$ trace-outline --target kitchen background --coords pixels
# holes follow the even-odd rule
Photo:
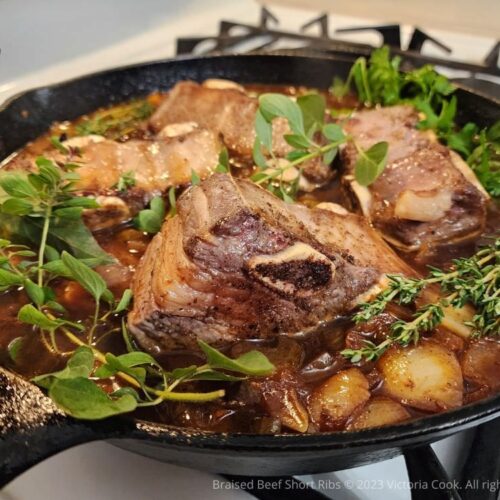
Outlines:
[[[216,35],[221,18],[258,25],[261,12],[259,4],[251,0],[88,0],[81,2],[62,0],[0,0],[0,103],[21,91],[107,68],[175,56],[178,37]],[[499,0],[451,1],[420,0],[416,2],[389,0],[366,1],[338,0],[274,0],[265,4],[279,20],[279,29],[297,32],[304,23],[323,12],[329,12],[328,34],[342,40],[381,45],[381,36],[374,30],[351,33],[334,33],[340,28],[401,23],[402,48],[408,44],[414,25],[452,49],[450,54],[434,43],[425,43],[422,50],[427,55],[482,64],[489,53],[494,65],[498,65],[498,52],[491,52],[500,36],[500,4]],[[92,443],[64,452],[35,467],[8,485],[0,494],[0,500],[65,499],[124,500],[142,498],[159,499],[210,498],[224,499],[252,498],[242,490],[214,489],[214,480],[220,480],[217,476],[159,463],[126,452],[105,443]],[[325,494],[338,500],[366,499],[403,500],[410,498],[404,459],[398,458],[378,464],[337,473],[301,477],[306,483],[313,484]],[[451,477],[457,474],[471,437],[466,433],[436,444],[435,449]],[[320,480],[340,481],[341,489],[322,489]],[[443,69],[452,77],[469,77],[469,71]],[[490,82],[500,80],[491,74],[481,74],[481,78]],[[380,481],[380,489],[367,489],[372,480]],[[210,48],[209,41],[196,47],[199,52]],[[280,41],[277,47],[289,46],[290,42]],[[246,50],[254,48],[251,43],[239,48]],[[260,39],[253,42],[255,47],[266,41]],[[309,33],[318,33],[318,27],[313,27]]]

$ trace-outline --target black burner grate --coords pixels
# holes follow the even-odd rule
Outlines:
[[[301,48],[354,59],[361,56],[368,56],[374,47],[370,45],[340,40],[330,36],[329,17],[324,13],[305,23],[298,32],[278,30],[279,20],[267,7],[262,7],[259,21],[256,25],[224,20],[219,23],[219,33],[215,36],[208,36],[181,38],[177,40],[177,55],[196,53],[202,54],[232,52],[242,52],[266,50],[271,51],[281,48],[296,48],[299,43]],[[392,54],[401,56],[404,64],[408,69],[428,64],[469,72],[472,79],[482,74],[500,77],[500,69],[498,65],[500,42],[497,42],[481,63],[471,63],[443,57],[428,56],[422,53],[423,44],[430,43],[451,55],[451,49],[440,41],[424,32],[421,28],[415,27],[407,48],[401,46],[401,29],[399,24],[391,24],[337,29],[336,33],[375,31],[381,35],[382,43],[390,46]],[[313,27],[318,28],[319,34],[313,36],[307,32]],[[248,49],[249,42],[253,42],[252,48]]]

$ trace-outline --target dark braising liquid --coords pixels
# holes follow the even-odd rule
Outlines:
[[[234,357],[252,349],[262,350],[279,370],[269,379],[229,384],[216,382],[199,382],[191,388],[197,390],[210,390],[220,387],[226,388],[226,396],[221,400],[206,404],[166,403],[151,409],[137,411],[136,416],[152,421],[222,432],[246,432],[269,433],[290,431],[281,425],[273,408],[279,413],[281,397],[289,388],[293,388],[303,401],[307,401],[312,389],[351,364],[338,353],[348,344],[354,346],[363,339],[380,340],[388,328],[388,316],[393,312],[407,316],[411,311],[390,311],[365,327],[355,327],[349,318],[339,318],[328,324],[319,325],[316,331],[307,335],[281,338],[272,342],[246,341],[234,344],[227,352]],[[19,322],[16,318],[19,308],[28,301],[23,291],[0,294],[0,364],[28,378],[59,369],[64,365],[67,358],[64,353],[75,348],[62,335],[58,338],[59,354],[50,353],[39,334],[28,325]],[[126,224],[95,235],[103,248],[119,260],[123,266],[106,268],[107,280],[117,297],[128,287],[134,271],[149,242],[149,237]],[[94,306],[91,298],[77,283],[61,280],[55,286],[58,301],[67,309],[73,321],[85,321],[92,312]],[[479,244],[485,241],[481,238],[464,246],[448,246],[423,257],[401,254],[402,259],[424,272],[427,264],[445,267],[456,257],[471,255]],[[325,201],[335,202],[352,209],[351,201],[342,189],[337,175],[330,184],[303,196],[299,200],[309,206]],[[110,319],[97,335],[96,344],[101,351],[121,354],[124,350],[118,319]],[[190,352],[173,352],[159,360],[168,369],[204,362],[200,355]],[[74,123],[54,124],[50,133],[25,146],[28,151],[40,154],[50,145],[48,138],[52,135],[71,131]],[[384,387],[375,362],[363,362],[358,365],[369,381],[371,394],[383,394]],[[468,343],[443,329],[439,329],[433,338],[456,352],[459,361]],[[464,404],[492,395],[492,391],[466,382],[464,392]],[[288,87],[248,86],[248,90],[255,92],[273,91],[292,95],[303,92],[301,88]],[[497,208],[491,207],[487,233],[491,234],[500,229],[500,215]],[[17,337],[23,337],[24,341],[15,362],[11,360],[7,351],[10,342]],[[129,135],[135,137],[147,137],[148,132],[140,126]],[[500,362],[498,358],[491,368],[500,380]],[[424,416],[425,412],[409,408],[410,415],[414,418]],[[245,169],[234,169],[234,176],[248,173]],[[259,399],[262,392],[268,394],[266,405]],[[151,100],[156,103],[162,96],[154,95]],[[335,107],[336,102],[329,102],[329,107]]]

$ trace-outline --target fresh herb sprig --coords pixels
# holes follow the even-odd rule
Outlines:
[[[75,183],[79,178],[74,165],[66,164],[62,169],[58,164],[40,156],[36,161],[37,172],[4,171],[0,173],[0,184],[1,194],[0,214],[3,228],[9,238],[18,241],[35,243],[37,247],[36,253],[23,245],[13,252],[14,245],[8,240],[2,240],[1,247],[4,284],[8,274],[17,276],[17,283],[11,280],[13,285],[24,286],[29,296],[37,306],[53,303],[54,295],[50,288],[46,286],[52,275],[45,266],[45,262],[60,259],[59,251],[65,249],[70,250],[79,258],[90,258],[98,263],[113,262],[112,258],[99,246],[82,220],[83,209],[99,207],[94,199],[75,195]]]
[[[142,100],[138,100],[95,113],[91,117],[83,119],[75,128],[76,134],[81,136],[90,135],[102,135],[114,140],[119,139],[133,132],[140,123],[142,121],[150,117],[155,108],[146,100]]]
[[[413,304],[424,289],[429,285],[436,284],[440,286],[443,296],[438,303],[425,305],[417,310],[412,320],[407,322],[400,320],[392,324],[390,334],[383,342],[378,345],[370,341],[365,341],[365,345],[359,349],[346,349],[341,353],[353,362],[357,362],[362,359],[371,360],[377,359],[389,346],[396,344],[406,346],[419,340],[421,333],[431,331],[440,324],[444,317],[444,307],[461,308],[469,303],[475,307],[476,313],[469,324],[475,336],[500,335],[500,238],[494,244],[479,251],[472,257],[453,260],[453,268],[448,272],[432,267],[428,277],[420,279],[403,277],[398,275],[388,275],[389,282],[387,288],[378,295],[373,301],[361,304],[360,309],[352,319],[357,323],[366,322],[383,312],[389,303],[393,302],[403,305]]]
[[[309,94],[298,97],[296,101],[282,94],[266,93],[259,96],[259,108],[256,114],[255,125],[256,137],[253,150],[253,159],[259,170],[251,176],[251,181],[263,186],[287,202],[293,202],[299,190],[303,163],[319,158],[323,163],[330,165],[337,155],[340,146],[353,138],[346,135],[338,123],[325,123],[325,98],[318,94]],[[387,142],[380,142],[364,152],[358,146],[359,154],[355,169],[355,177],[361,185],[368,185],[375,181],[384,169],[387,159]],[[294,149],[284,158],[277,158],[273,150],[273,132],[272,123],[277,118],[285,118],[288,122],[291,133],[284,136],[285,141]]]
[[[133,171],[128,171],[121,175],[117,183],[112,187],[123,194],[125,192],[136,185],[135,172]]]
[[[36,320],[39,327],[57,329],[77,347],[62,370],[34,377],[33,381],[48,391],[49,395],[58,406],[68,414],[78,419],[95,420],[130,412],[140,407],[154,406],[167,401],[179,401],[199,403],[215,400],[224,396],[225,391],[220,389],[208,392],[190,392],[176,390],[183,384],[201,380],[235,382],[250,376],[264,376],[272,373],[275,369],[264,354],[257,351],[250,351],[235,359],[230,358],[219,351],[200,340],[198,344],[206,357],[206,363],[199,366],[194,365],[167,371],[150,355],[136,349],[129,336],[124,320],[122,324],[122,333],[128,352],[118,356],[111,353],[104,353],[93,345],[85,343],[70,330],[71,326],[50,316],[41,317],[42,313],[34,309],[38,315]],[[122,382],[120,389],[107,393],[102,387],[103,382],[112,381],[119,378]],[[20,316],[25,315],[22,308]]]
[[[154,234],[160,231],[162,225],[166,214],[166,209],[165,202],[161,196],[154,196],[152,199],[148,208],[141,210],[135,218],[134,221],[135,226],[140,230],[147,233]],[[172,192],[174,197],[175,195],[174,187],[170,188],[169,197]]]
[[[334,96],[341,99],[354,87],[361,102],[369,106],[380,104],[387,106],[403,103],[413,104],[418,110],[424,113],[425,117],[419,124],[420,128],[433,130],[441,141],[460,154],[474,171],[482,184],[492,197],[500,197],[500,121],[488,129],[480,130],[476,124],[468,123],[460,128],[456,123],[457,103],[454,86],[445,76],[438,74],[430,64],[407,72],[400,71],[401,60],[398,56],[391,58],[389,48],[383,47],[373,51],[369,59],[362,57],[356,60],[345,82],[336,78],[330,90]]]
[[[470,152],[466,159],[467,163],[473,170],[481,183],[492,197],[500,198],[500,121],[488,129],[477,132],[477,128],[471,124],[466,125],[462,130],[462,138],[458,133],[457,136],[465,145],[462,150],[463,154]],[[463,138],[463,131],[467,132],[467,136]],[[468,126],[469,133],[466,131]],[[454,147],[449,143],[450,147]]]

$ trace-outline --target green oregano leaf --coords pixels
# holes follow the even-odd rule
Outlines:
[[[112,397],[103,390],[93,381],[87,378],[77,377],[78,378],[60,379],[55,379],[50,386],[48,393],[51,398],[56,404],[60,408],[69,415],[79,419],[90,420],[98,420],[121,414],[130,412],[136,409],[138,404],[137,399],[128,392],[122,393],[117,397]]]
[[[61,370],[54,372],[37,376],[31,379],[33,382],[42,387],[49,388],[54,379],[67,379],[80,377],[89,378],[94,368],[94,355],[91,349],[86,346],[79,346],[68,360],[65,368]]]
[[[383,171],[387,162],[388,148],[388,144],[386,141],[377,143],[365,151],[359,150],[355,168],[355,178],[358,183],[363,186],[367,186],[373,183]]]
[[[297,103],[301,110],[303,115],[304,127],[309,136],[316,131],[321,129],[324,121],[325,111],[326,106],[325,99],[322,95],[313,93],[297,97]]]
[[[130,302],[132,298],[132,292],[130,289],[126,289],[123,293],[121,298],[113,312],[117,313],[122,312],[128,309]]]
[[[165,203],[160,196],[156,196],[151,200],[149,209],[141,210],[135,220],[136,226],[142,231],[153,234],[159,232],[163,223],[165,216]]]
[[[82,262],[71,255],[67,252],[63,251],[61,258],[62,262],[70,272],[73,279],[79,283],[82,287],[90,293],[97,302],[102,298],[107,289],[106,283],[100,275]]]
[[[262,115],[266,121],[270,122],[277,117],[283,117],[287,119],[290,127],[294,134],[305,135],[304,122],[302,112],[298,104],[288,97],[282,94],[274,93],[266,93],[259,96],[259,108]]]
[[[235,359],[230,358],[201,340],[197,341],[206,356],[208,363],[212,369],[222,369],[247,375],[267,375],[275,372],[275,367],[264,354],[256,350],[250,351]]]

